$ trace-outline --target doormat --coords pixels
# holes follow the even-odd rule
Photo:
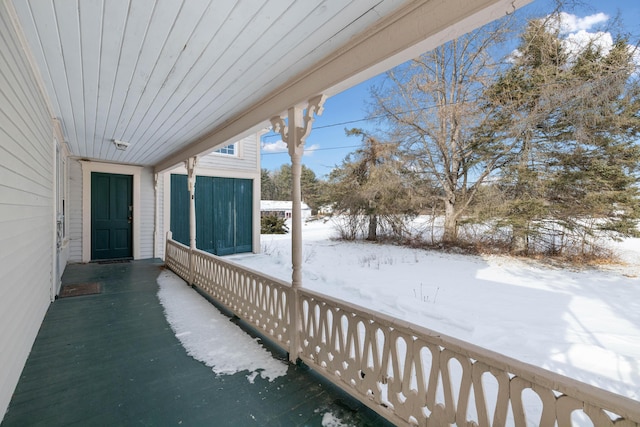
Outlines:
[[[123,263],[127,263],[131,262],[131,259],[112,259],[114,260],[109,260],[97,261],[97,264],[112,264]]]
[[[61,298],[79,296],[97,294],[101,293],[101,284],[98,282],[92,282],[88,283],[76,284],[67,285],[63,286],[61,291],[58,297]]]

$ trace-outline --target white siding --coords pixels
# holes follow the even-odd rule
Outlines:
[[[221,169],[225,170],[244,171],[252,171],[259,170],[259,161],[258,156],[259,138],[256,134],[252,134],[238,142],[238,150],[239,152],[237,156],[233,156],[214,153],[199,158],[198,163],[198,169],[203,168]]]
[[[38,89],[38,85],[11,21],[5,2],[0,2],[0,279],[0,386],[0,420],[2,419],[49,304],[52,283],[54,194],[53,165],[54,147],[52,126],[45,101]]]
[[[154,231],[155,225],[155,203],[154,174],[152,168],[144,168],[141,177],[140,200],[140,213],[142,217],[140,239],[141,239],[140,248],[140,256],[142,259],[153,258]]]
[[[69,163],[69,179],[68,183],[69,201],[68,207],[69,223],[69,245],[70,247],[69,260],[75,262],[80,262],[82,258],[82,171],[79,160],[71,160]]]
[[[157,193],[159,207],[158,212],[158,236],[156,249],[158,258],[164,259],[165,248],[166,232],[164,228],[165,214],[164,200],[165,194],[164,188],[165,184],[164,174],[160,174],[158,179],[157,188],[158,195]]]

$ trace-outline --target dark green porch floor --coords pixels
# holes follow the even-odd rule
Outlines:
[[[287,375],[270,382],[258,376],[253,384],[249,383],[244,372],[233,375],[216,375],[206,366],[188,356],[168,325],[157,297],[158,286],[156,280],[162,267],[161,262],[149,260],[117,264],[81,264],[67,266],[62,285],[89,282],[101,282],[102,294],[59,299],[50,306],[1,426],[121,426],[125,425],[242,426],[321,426],[324,413],[330,412],[349,425],[388,425],[384,420],[364,406],[358,404],[305,368],[290,364]],[[274,357],[284,357],[274,352]]]

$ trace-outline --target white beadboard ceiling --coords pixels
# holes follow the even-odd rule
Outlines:
[[[12,0],[17,17],[49,96],[52,112],[60,121],[65,139],[72,154],[78,157],[130,164],[157,165],[179,159],[180,154],[229,122],[237,121],[246,111],[271,99],[278,88],[289,87],[326,58],[343,50],[351,42],[392,17],[396,10],[424,2],[408,2],[396,0],[245,0]],[[472,13],[498,2],[505,11],[511,2],[496,0],[460,1],[463,5],[478,3]],[[252,116],[253,127],[282,111],[275,110],[261,116]],[[115,150],[114,139],[130,143],[126,151]],[[218,140],[198,147],[211,148],[225,141]],[[446,2],[433,0],[439,6]]]

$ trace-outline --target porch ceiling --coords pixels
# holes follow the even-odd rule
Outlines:
[[[142,0],[120,1],[92,0],[11,0],[16,13],[16,22],[21,27],[48,96],[52,115],[60,120],[65,140],[73,156],[113,162],[155,166],[164,170],[190,155],[202,153],[266,124],[269,117],[320,92],[331,94],[360,82],[462,32],[470,30],[515,8],[511,0],[400,1],[396,0],[330,0],[311,2],[304,0],[227,1],[203,0]],[[130,145],[126,151],[116,150],[113,139],[127,141]]]

